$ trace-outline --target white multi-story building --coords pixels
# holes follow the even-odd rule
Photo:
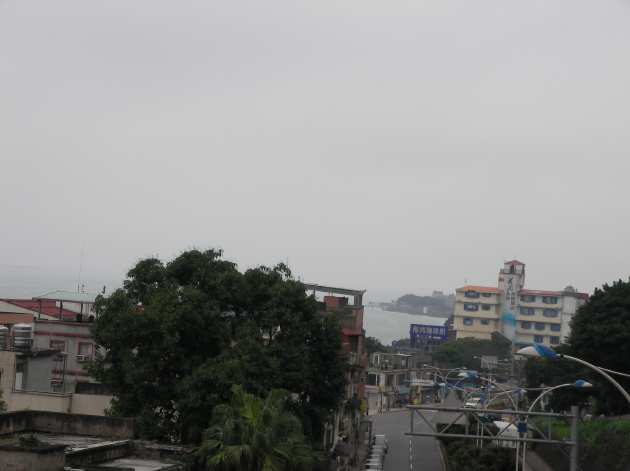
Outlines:
[[[457,339],[468,337],[483,339],[490,339],[493,332],[499,332],[512,341],[516,345],[525,345],[535,343],[540,343],[553,346],[564,342],[570,333],[570,322],[579,307],[587,301],[588,294],[577,292],[571,285],[560,291],[536,290],[525,289],[525,265],[516,259],[505,263],[499,274],[497,287],[490,287],[469,285],[457,289],[454,316],[454,327]]]

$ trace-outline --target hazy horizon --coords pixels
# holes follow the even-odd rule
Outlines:
[[[0,160],[3,175],[0,198],[3,232],[0,247],[0,289],[72,288],[80,276],[90,290],[119,282],[138,259],[156,255],[167,261],[188,248],[220,248],[242,268],[287,261],[297,277],[305,281],[368,290],[368,299],[385,301],[406,293],[451,292],[465,282],[494,285],[502,262],[516,257],[527,265],[527,287],[559,290],[570,284],[585,292],[630,274],[630,221],[625,217],[630,199],[630,136],[628,132],[630,4],[625,1],[506,2],[497,0],[359,1],[313,1],[225,2],[149,0],[94,2],[75,0],[0,1]]]

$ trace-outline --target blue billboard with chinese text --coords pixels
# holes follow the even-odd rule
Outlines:
[[[422,324],[410,324],[410,339],[412,347],[419,345],[426,344],[427,341],[440,342],[446,341],[448,336],[446,325],[439,326]]]

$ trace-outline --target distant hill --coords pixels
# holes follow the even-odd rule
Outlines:
[[[422,314],[439,317],[449,317],[453,312],[455,297],[453,294],[445,295],[441,292],[435,292],[430,296],[420,296],[412,294],[406,294],[397,299],[394,303],[390,303],[383,307],[388,310],[413,314]]]

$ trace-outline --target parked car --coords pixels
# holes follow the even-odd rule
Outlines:
[[[471,397],[464,403],[464,407],[467,408],[472,408],[477,409],[482,408],[483,404],[482,398],[478,397]]]

